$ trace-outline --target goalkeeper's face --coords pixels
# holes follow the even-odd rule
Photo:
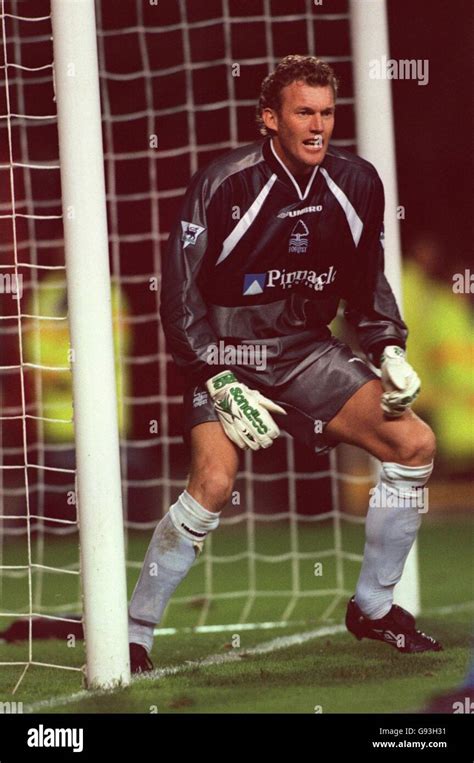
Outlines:
[[[294,82],[281,89],[281,110],[265,109],[262,114],[265,125],[276,133],[273,139],[275,150],[289,170],[294,174],[302,174],[309,173],[317,165],[321,164],[325,157],[334,126],[335,106],[334,92],[330,86],[310,86],[303,82]]]

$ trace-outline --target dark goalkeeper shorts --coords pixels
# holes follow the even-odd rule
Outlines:
[[[325,427],[355,392],[367,382],[378,379],[363,360],[354,354],[348,346],[334,338],[328,350],[286,384],[269,388],[261,384],[258,371],[249,369],[244,366],[231,367],[239,381],[258,391],[283,407],[288,415],[271,414],[281,429],[309,447],[317,454],[327,453],[334,445],[325,435]],[[184,393],[184,439],[188,444],[190,430],[198,424],[219,420],[212,401],[205,386],[192,386]]]

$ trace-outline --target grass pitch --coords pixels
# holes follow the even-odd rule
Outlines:
[[[431,695],[455,687],[463,681],[469,663],[472,626],[472,523],[465,517],[425,520],[420,533],[419,548],[423,614],[418,618],[419,627],[443,641],[445,652],[406,656],[383,644],[366,640],[358,642],[341,627],[346,602],[341,600],[328,619],[321,619],[333,596],[304,597],[296,604],[287,626],[246,630],[243,626],[217,632],[195,632],[202,610],[206,558],[196,565],[180,588],[178,600],[169,606],[163,626],[178,628],[176,634],[156,636],[152,657],[157,670],[156,675],[136,678],[129,687],[106,693],[89,693],[83,690],[81,673],[30,665],[14,697],[11,693],[23,669],[19,666],[0,666],[0,699],[23,702],[24,711],[76,713],[385,713],[411,712],[424,706]],[[314,576],[314,565],[321,550],[332,547],[332,526],[321,523],[300,528],[299,549],[314,551],[314,558],[301,560],[296,571],[290,561],[256,563],[260,590],[291,590],[292,575],[299,574],[302,590],[317,592],[335,585],[334,561],[323,556],[324,575]],[[80,668],[84,663],[83,642],[70,646],[62,640],[32,641],[32,659]],[[212,586],[218,592],[246,590],[252,572],[246,559],[229,564],[217,564]],[[77,599],[77,579],[69,576],[43,575],[43,601],[54,604]],[[278,622],[291,600],[287,594],[256,599],[248,614],[247,622]],[[256,550],[262,554],[278,554],[288,543],[288,527],[282,523],[257,527]],[[246,600],[242,597],[218,599],[209,607],[206,623],[237,624]],[[221,528],[213,539],[212,554],[221,558],[245,549],[246,538],[239,527]],[[61,566],[73,560],[76,549],[73,543],[55,538],[47,550],[45,562]],[[20,612],[22,580],[4,583],[2,608]],[[363,547],[363,527],[346,524],[343,530],[343,548],[360,553]],[[28,660],[28,643],[0,644],[0,661]],[[129,558],[143,560],[148,539],[137,533],[130,538]],[[360,564],[346,560],[344,564],[345,588],[352,593]],[[21,563],[24,541],[10,544],[4,564]],[[131,593],[137,574],[130,573],[129,588]],[[182,597],[194,597],[190,603],[181,602]]]

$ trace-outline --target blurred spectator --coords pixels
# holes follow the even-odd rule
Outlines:
[[[73,443],[74,439],[72,420],[72,376],[69,369],[70,338],[67,317],[67,297],[64,277],[53,273],[42,279],[36,296],[32,293],[26,309],[26,314],[42,316],[40,320],[25,321],[24,332],[25,362],[44,365],[50,367],[41,371],[41,410],[44,417],[44,436],[46,441],[52,442]],[[130,327],[127,317],[129,312],[125,295],[114,283],[112,289],[112,312],[113,316],[119,427],[122,435],[126,434],[130,423],[126,414],[130,407],[119,404],[130,387],[129,373],[126,366],[119,361],[120,353],[124,356],[129,355],[131,335]],[[62,419],[61,424],[47,419]]]
[[[404,317],[410,330],[408,346],[409,359],[422,379],[422,393],[414,408],[430,422],[438,437],[438,463],[452,474],[467,472],[471,466],[474,453],[474,344],[472,336],[473,316],[468,294],[454,294],[452,287],[452,273],[447,272],[445,260],[439,242],[425,233],[415,241],[409,252],[410,257],[404,261],[403,286]]]

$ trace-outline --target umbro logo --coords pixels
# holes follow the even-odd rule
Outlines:
[[[318,212],[322,211],[323,207],[321,204],[316,206],[309,206],[302,209],[283,211],[278,214],[278,218],[283,219],[287,217],[296,217],[304,214]]]
[[[405,638],[404,634],[394,634],[392,630],[375,629],[374,627],[373,631],[381,635],[384,641],[396,645],[397,648],[402,649],[405,647]]]

